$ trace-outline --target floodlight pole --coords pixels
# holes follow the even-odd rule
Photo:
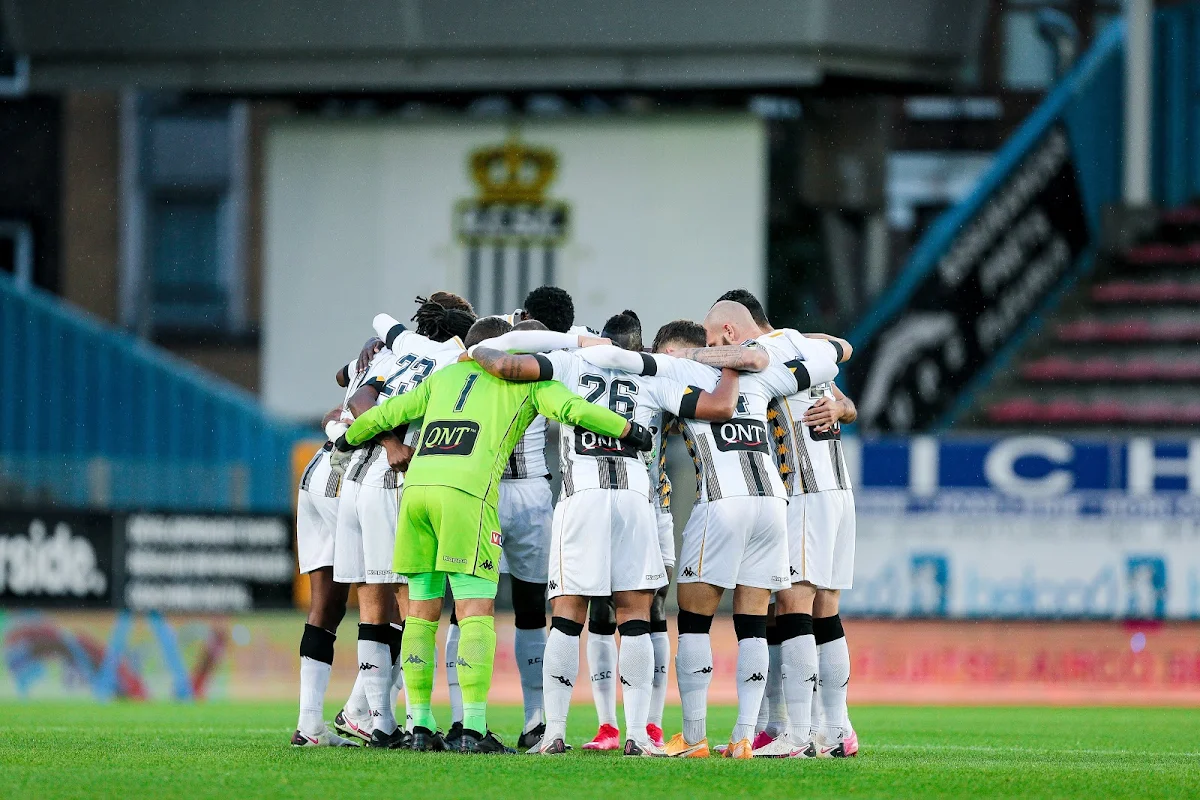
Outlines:
[[[1148,208],[1151,203],[1151,142],[1153,30],[1154,0],[1125,0],[1126,37],[1125,60],[1124,167],[1124,203],[1129,208]]]

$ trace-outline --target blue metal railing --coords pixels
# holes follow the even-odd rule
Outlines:
[[[37,501],[80,507],[280,511],[289,509],[292,495],[291,446],[304,431],[270,418],[249,393],[137,339],[106,326],[38,289],[18,290],[8,278],[0,277],[0,477],[6,491]]]

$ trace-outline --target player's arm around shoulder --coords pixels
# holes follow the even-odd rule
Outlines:
[[[424,416],[429,400],[431,390],[438,382],[438,373],[435,374],[411,391],[390,398],[381,404],[368,409],[358,416],[342,438],[348,446],[355,447],[373,438],[380,433],[392,430]],[[339,442],[338,449],[344,449]]]
[[[683,385],[671,379],[662,379],[665,386],[667,395],[662,404],[667,412],[679,418],[715,422],[726,422],[735,415],[739,396],[739,371],[727,368],[722,370],[720,379],[711,391],[695,385]]]
[[[699,362],[708,366],[723,369],[727,368],[744,372],[761,372],[770,365],[770,354],[752,340],[744,345],[732,345],[698,348],[686,348],[675,352],[674,356]]]
[[[480,345],[476,345],[467,350],[468,357],[474,360],[484,371],[493,376],[505,380],[518,382],[547,381],[553,374],[553,369],[548,359],[538,354],[530,355],[513,354]]]
[[[530,388],[530,397],[538,412],[563,424],[582,427],[603,435],[620,438],[630,432],[631,423],[623,417],[608,409],[588,402],[581,396],[571,391],[565,385],[553,380],[545,380],[534,383]]]

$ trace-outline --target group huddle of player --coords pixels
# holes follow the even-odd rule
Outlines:
[[[568,752],[566,726],[586,623],[588,670],[601,727],[585,748],[645,757],[708,757],[707,694],[714,673],[710,629],[724,592],[731,589],[738,653],[736,679],[738,716],[727,746],[712,748],[728,758],[852,757],[859,747],[845,708],[851,663],[838,611],[838,593],[852,585],[855,528],[853,498],[840,440],[840,423],[854,421],[854,406],[833,383],[851,347],[838,337],[771,328],[760,302],[746,290],[729,291],[709,309],[702,323],[682,319],[663,326],[645,349],[640,321],[632,310],[610,317],[599,334],[575,325],[572,299],[562,288],[535,288],[514,315],[477,317],[468,301],[445,291],[418,300],[414,331],[385,313],[374,318],[375,337],[335,375],[346,397],[324,420],[328,440],[304,470],[296,520],[300,571],[309,575],[313,602],[300,644],[300,719],[291,744],[302,747],[361,745],[418,751],[515,752],[487,727],[487,705],[496,647],[494,605],[500,572],[509,574],[515,626],[514,648],[526,713],[517,746],[533,755]],[[329,728],[322,714],[336,639],[351,584],[359,587],[358,675],[350,697]],[[680,434],[695,466],[697,491],[677,559],[665,440]],[[682,703],[683,729],[664,742],[662,720],[672,651],[664,602],[672,578],[677,582],[675,675]],[[432,715],[438,627],[447,586],[454,602],[443,660],[454,719],[444,734]],[[559,422],[560,498],[554,503],[546,459],[547,418]],[[616,714],[616,683],[623,687],[624,744]],[[396,692],[403,692],[406,722],[396,722]]]

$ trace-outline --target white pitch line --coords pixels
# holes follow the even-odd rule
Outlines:
[[[985,745],[952,745],[872,744],[864,749],[895,750],[920,750],[924,751],[945,750],[988,752],[1018,752],[1032,754],[1067,754],[1121,756],[1142,756],[1146,755],[1180,757],[1200,758],[1200,752],[1170,751],[1159,751],[1149,754],[1144,751],[1136,751],[1117,749],[1058,748],[1042,747],[997,746]]]

